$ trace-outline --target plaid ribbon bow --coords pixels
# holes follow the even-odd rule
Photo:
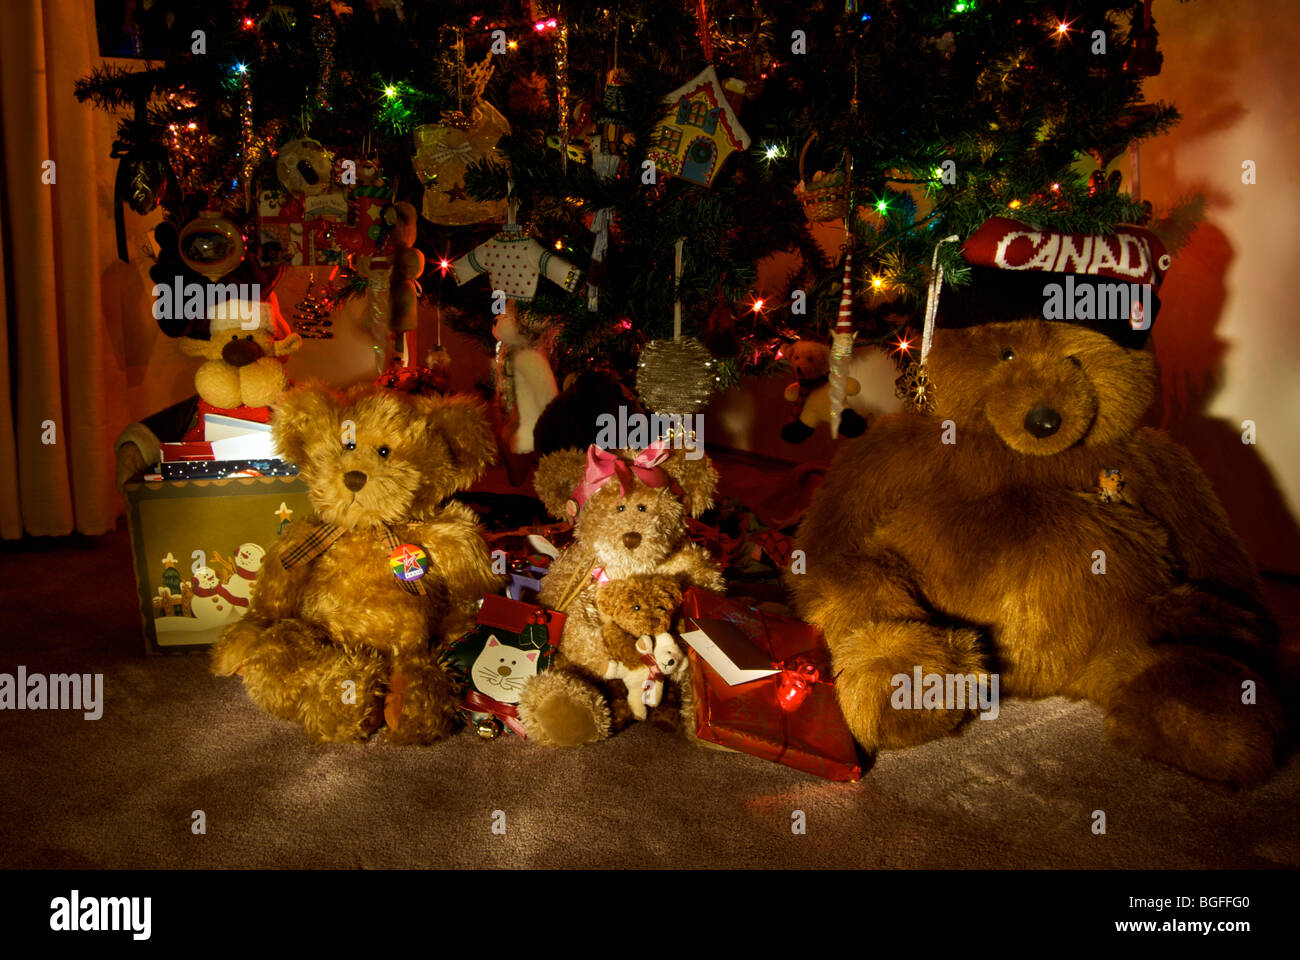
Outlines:
[[[313,525],[307,533],[285,551],[281,558],[281,565],[287,570],[304,563],[310,563],[330,549],[347,530],[337,525],[326,522],[320,522]],[[428,593],[422,579],[406,581],[395,577],[395,582],[410,594],[423,596]],[[391,553],[403,545],[389,525],[383,525],[382,530],[382,538]]]

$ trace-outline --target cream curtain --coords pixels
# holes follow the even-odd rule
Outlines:
[[[127,416],[120,302],[105,295],[113,257],[111,207],[113,163],[108,155],[112,121],[75,100],[73,83],[98,63],[92,0],[8,0],[0,9],[0,137],[3,141],[3,176],[0,180],[0,429],[0,536],[98,534],[111,529],[122,507],[113,485],[112,444]],[[52,160],[53,183],[41,182]]]

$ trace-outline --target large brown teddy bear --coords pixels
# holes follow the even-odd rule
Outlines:
[[[574,542],[554,563],[542,582],[538,602],[553,609],[568,592],[577,591],[565,610],[567,616],[554,668],[529,681],[521,696],[518,713],[531,739],[548,746],[573,746],[605,738],[633,719],[622,681],[605,679],[608,660],[596,598],[599,583],[639,574],[661,574],[675,577],[683,589],[692,585],[720,592],[724,587],[721,572],[706,550],[691,542],[687,535],[687,515],[698,516],[712,505],[717,476],[707,456],[689,459],[683,449],[651,455],[644,451],[602,451],[593,447],[587,452],[566,449],[541,458],[533,484],[546,509],[554,516],[575,518]],[[684,717],[690,727],[689,683],[683,681],[668,688],[682,697],[680,705],[667,696],[658,708],[664,723],[671,726]],[[613,470],[611,457],[625,464]],[[682,718],[666,716],[680,709]]]
[[[319,518],[294,521],[268,550],[249,613],[225,631],[213,651],[212,670],[220,676],[240,672],[249,695],[272,714],[298,723],[319,741],[361,741],[387,721],[389,743],[429,743],[451,733],[459,721],[450,683],[436,662],[438,644],[472,626],[475,601],[500,587],[473,511],[447,498],[475,481],[494,459],[495,443],[481,409],[464,397],[420,397],[365,385],[339,396],[319,387],[299,387],[273,410],[272,432],[280,452],[298,466]],[[389,556],[406,545],[425,551],[428,569],[419,577],[419,561],[399,567],[409,579],[398,580]]]
[[[1031,318],[936,331],[928,367],[937,406],[932,414],[902,413],[885,417],[837,456],[800,527],[796,545],[806,553],[807,572],[786,574],[801,615],[824,629],[832,651],[838,696],[853,734],[866,749],[907,747],[949,733],[970,714],[959,709],[894,709],[899,674],[962,675],[997,672],[1005,695],[1089,698],[1105,709],[1108,737],[1130,749],[1208,779],[1244,785],[1268,775],[1283,731],[1283,712],[1269,684],[1274,670],[1274,632],[1251,561],[1231,529],[1209,483],[1187,452],[1159,432],[1137,426],[1153,395],[1154,357],[1082,325]]]

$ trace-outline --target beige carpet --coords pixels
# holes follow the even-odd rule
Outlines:
[[[245,698],[238,680],[209,677],[204,657],[145,658],[139,637],[126,537],[122,532],[103,538],[3,548],[0,559],[0,618],[6,633],[0,671],[104,672],[105,706],[102,720],[55,712],[0,711],[0,867],[740,867],[1086,867],[1300,867],[1300,761],[1293,759],[1271,782],[1235,795],[1116,751],[1104,743],[1097,709],[1061,700],[1003,703],[998,719],[973,723],[961,737],[882,757],[859,784],[830,784],[751,757],[702,750],[660,731],[640,726],[605,743],[571,751],[548,751],[512,738],[483,743],[468,733],[435,747],[313,746],[292,726],[264,715]],[[190,832],[195,809],[206,813],[206,835]],[[807,834],[792,833],[793,811],[804,811]],[[1096,810],[1106,813],[1106,835],[1091,832]],[[493,834],[494,810],[505,812],[505,835]]]

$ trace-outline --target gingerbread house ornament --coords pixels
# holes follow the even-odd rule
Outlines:
[[[751,139],[738,121],[737,112],[746,85],[738,79],[728,80],[725,85],[719,82],[715,69],[711,64],[693,79],[666,96],[663,101],[669,108],[652,132],[650,150],[646,153],[658,169],[690,182],[709,187],[730,153],[750,147]]]

